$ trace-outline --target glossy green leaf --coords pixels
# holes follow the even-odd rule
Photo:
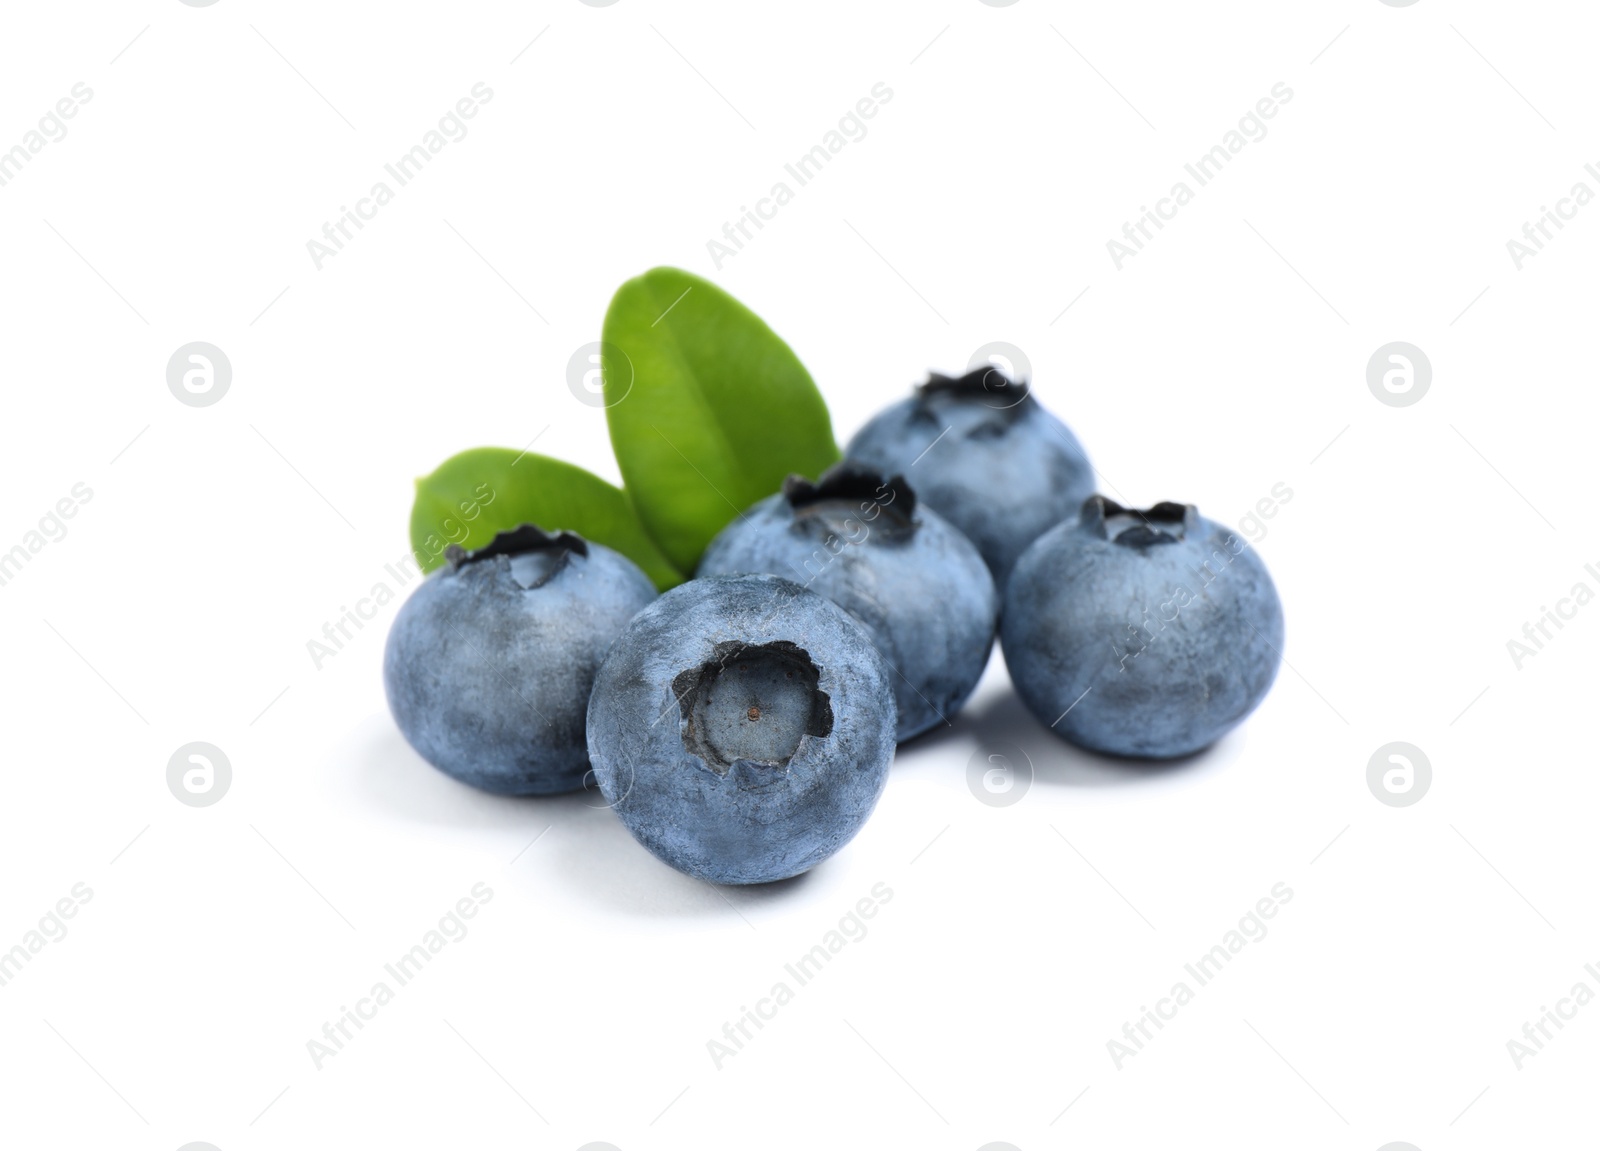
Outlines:
[[[759,317],[712,283],[675,268],[656,268],[622,285],[605,315],[603,370],[610,435],[621,473],[642,524],[674,564],[689,573],[714,535],[749,505],[778,491],[790,472],[814,478],[839,458],[826,405],[806,370],[791,350]]]
[[[488,544],[496,533],[530,522],[548,531],[567,530],[620,552],[638,564],[661,591],[682,582],[685,576],[666,558],[644,530],[626,493],[583,469],[549,457],[502,448],[478,448],[454,455],[428,476],[418,479],[410,526],[411,544],[424,572],[442,565],[446,547],[453,543],[471,549]]]

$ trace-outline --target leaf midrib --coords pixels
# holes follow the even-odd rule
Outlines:
[[[673,327],[669,324],[665,331],[674,356],[682,370],[679,374],[692,379],[695,401],[702,413],[710,416],[710,423],[723,450],[723,458],[733,461],[737,465],[738,473],[734,478],[742,482],[748,471],[744,458],[736,449],[716,407],[703,390],[699,375],[693,370]],[[660,298],[656,296],[656,286],[652,282],[650,290],[655,302],[659,306]],[[736,514],[742,515],[748,506],[748,502],[736,508]],[[745,492],[734,493],[738,501],[745,501]],[[681,451],[668,440],[666,442],[682,455]],[[665,441],[665,433],[660,433]],[[710,485],[710,477],[705,477]],[[750,314],[759,323],[759,319]]]

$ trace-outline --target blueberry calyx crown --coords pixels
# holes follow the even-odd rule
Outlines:
[[[755,644],[734,640],[714,643],[710,660],[677,673],[671,687],[680,709],[680,733],[685,750],[720,777],[731,773],[740,789],[756,789],[781,783],[790,763],[805,738],[824,739],[832,734],[834,717],[829,694],[819,688],[820,671],[804,648],[787,639]]]
[[[918,527],[911,513],[917,511],[917,495],[903,475],[886,476],[872,467],[849,458],[828,468],[814,484],[803,475],[791,475],[784,483],[784,496],[797,520],[815,517],[824,521],[856,519],[886,520],[877,527],[889,527],[892,535],[907,535]]]
[[[844,459],[822,473],[821,479],[814,483],[803,475],[791,475],[784,483],[784,497],[796,511],[828,499],[870,499],[898,509],[909,519],[912,512],[917,511],[917,495],[903,475],[887,475],[853,459]]]
[[[1188,531],[1198,525],[1199,517],[1196,507],[1171,501],[1163,501],[1143,510],[1127,508],[1103,496],[1095,495],[1088,498],[1082,506],[1079,518],[1079,529],[1122,546],[1143,550],[1154,545],[1180,542]]]
[[[459,572],[463,567],[504,556],[517,583],[526,590],[543,586],[564,568],[572,555],[588,557],[588,544],[582,537],[567,531],[549,533],[530,522],[512,529],[498,532],[489,543],[480,548],[469,550],[455,544],[449,545],[444,552],[452,573]]]
[[[1031,382],[1026,380],[1015,380],[997,368],[990,365],[974,369],[959,377],[950,377],[931,371],[927,381],[915,386],[916,398],[924,401],[941,396],[967,400],[978,400],[997,410],[1017,410],[1031,394]]]

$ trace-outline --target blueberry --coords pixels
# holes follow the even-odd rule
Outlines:
[[[849,462],[834,467],[815,484],[792,475],[781,493],[758,503],[713,539],[699,565],[700,576],[762,571],[790,578],[838,604],[864,624],[890,667],[898,713],[897,738],[903,741],[949,719],[969,697],[987,663],[995,632],[999,598],[989,572],[975,546],[940,515],[918,504],[914,493],[899,475],[889,479]]]
[[[846,455],[885,473],[911,477],[924,504],[941,514],[977,545],[1001,589],[1018,557],[1036,537],[1071,516],[1094,489],[1093,473],[1078,439],[1028,392],[1028,384],[1014,382],[990,367],[956,379],[933,374],[910,398],[892,405],[869,421],[850,441]]]
[[[384,682],[390,709],[407,742],[429,763],[462,782],[497,794],[548,794],[580,789],[588,769],[584,719],[594,676],[610,644],[627,622],[656,596],[654,586],[635,564],[615,551],[566,532],[554,536],[526,524],[471,552],[451,546],[447,565],[432,573],[400,609],[389,634],[384,659]]]
[[[835,853],[859,831],[885,786],[894,747],[895,707],[889,672],[860,623],[832,602],[787,580],[766,574],[695,579],[665,593],[636,617],[617,640],[598,673],[588,712],[589,753],[602,792],[634,837],[662,861],[692,876],[720,884],[757,884],[799,875]]]
[[[1001,630],[1003,652],[1016,690],[1034,715],[1067,740],[1088,748],[1129,757],[1170,758],[1201,750],[1233,728],[1260,703],[1275,678],[1284,639],[1284,616],[1274,584],[1258,555],[1232,531],[1199,515],[1195,508],[1166,501],[1140,513],[1098,496],[1085,501],[1080,515],[1040,537],[1018,561],[1005,592]]]

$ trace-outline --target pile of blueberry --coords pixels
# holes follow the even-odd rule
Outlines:
[[[589,774],[636,839],[670,866],[710,882],[750,885],[795,876],[831,856],[858,832],[882,793],[895,746],[949,720],[975,689],[998,631],[1011,679],[1028,709],[1062,739],[1102,754],[1149,759],[1180,757],[1206,748],[1258,706],[1275,678],[1284,629],[1281,605],[1266,567],[1236,534],[1176,502],[1133,511],[1094,493],[1093,473],[1077,438],[1021,386],[990,368],[955,379],[937,375],[869,422],[847,446],[845,460],[814,481],[799,476],[734,520],[707,548],[694,578],[660,595],[632,560],[581,537],[525,525],[471,551],[456,547],[399,611],[385,650],[384,677],[390,708],[405,738],[431,765],[494,794],[543,795],[582,789]]]

